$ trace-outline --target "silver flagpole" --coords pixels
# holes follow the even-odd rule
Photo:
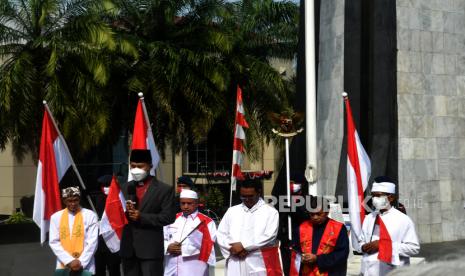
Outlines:
[[[318,192],[317,189],[317,150],[316,107],[316,81],[315,48],[314,2],[314,0],[305,0],[305,49],[306,95],[306,170],[305,175],[309,184],[309,194],[316,196]]]
[[[68,157],[71,161],[71,165],[76,175],[83,190],[85,191],[87,190],[82,178],[81,177],[76,165],[71,155],[68,147],[65,140],[60,131],[58,127],[51,111],[50,110],[48,105],[46,101],[44,99],[43,104],[51,118],[53,124],[66,150]],[[95,208],[88,194],[86,194],[86,197],[92,209],[95,213],[97,213]]]
[[[291,207],[291,203],[290,184],[290,169],[289,150],[289,138],[285,138],[285,147],[286,167],[286,177],[287,197],[287,201],[289,205],[289,207]],[[288,215],[288,237],[291,242],[292,239],[292,220],[290,215]]]
[[[284,115],[279,116],[279,121],[283,124],[280,129],[286,131],[281,132],[273,128],[272,132],[285,139],[285,153],[286,175],[286,183],[287,201],[290,209],[292,207],[291,197],[290,182],[290,171],[289,148],[289,139],[302,132],[303,128],[296,130],[292,126],[292,119],[287,118],[287,120]],[[291,242],[292,239],[292,220],[290,214],[288,216],[288,237]]]

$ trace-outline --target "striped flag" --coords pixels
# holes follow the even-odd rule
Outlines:
[[[231,186],[231,192],[236,190],[237,179],[243,179],[243,175],[241,171],[242,160],[242,156],[244,152],[244,145],[245,135],[244,128],[248,128],[248,125],[245,119],[245,115],[242,98],[242,92],[241,88],[237,86],[236,114],[235,117],[235,126],[233,148],[233,159],[232,163]]]
[[[137,149],[150,150],[152,158],[152,166],[150,174],[154,176],[155,175],[155,171],[159,163],[160,159],[159,153],[155,144],[151,127],[144,101],[143,94],[139,94],[140,98],[137,106],[135,119],[133,133],[132,141],[131,150]],[[130,172],[128,175],[128,181],[133,180],[133,176]]]
[[[346,110],[347,138],[347,152],[348,156],[347,165],[347,174],[348,196],[349,213],[351,224],[352,245],[354,249],[358,250],[359,245],[358,238],[360,237],[362,224],[365,216],[365,210],[363,206],[364,196],[364,192],[367,186],[371,172],[371,162],[365,150],[362,145],[353,120],[352,113],[348,97],[346,95],[344,99]]]
[[[46,234],[49,230],[50,217],[54,213],[62,209],[59,183],[67,171],[71,166],[72,162],[71,157],[64,140],[55,125],[52,115],[45,104],[44,118],[43,118],[41,139],[36,181],[35,196],[33,214],[33,220],[39,226],[41,234],[40,242],[44,243],[46,239]]]
[[[105,208],[101,219],[99,228],[100,234],[104,240],[107,246],[112,253],[118,252],[120,248],[120,243],[123,229],[124,225],[128,223],[127,219],[125,215],[125,200],[122,192],[118,184],[115,176],[113,176],[112,179],[105,205]]]

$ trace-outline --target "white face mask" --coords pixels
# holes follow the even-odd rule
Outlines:
[[[107,187],[103,187],[103,191],[105,195],[108,195],[109,193],[109,189],[111,188]]]
[[[378,210],[387,209],[390,207],[390,203],[387,197],[388,196],[382,196],[378,197],[373,197],[372,200],[373,206]]]
[[[132,175],[134,180],[139,182],[143,180],[147,177],[148,173],[148,172],[142,169],[138,168],[132,168],[130,171],[130,172]]]

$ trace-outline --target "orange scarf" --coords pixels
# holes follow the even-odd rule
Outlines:
[[[82,212],[78,211],[75,216],[71,234],[70,236],[69,221],[69,215],[67,207],[63,212],[61,217],[59,229],[60,231],[60,241],[65,251],[75,258],[79,258],[83,251],[84,245],[84,228]]]
[[[333,252],[340,232],[343,227],[343,224],[334,220],[328,218],[328,222],[326,226],[319,244],[316,254],[317,255],[327,254]],[[300,226],[300,242],[302,253],[307,254],[312,253],[313,227],[312,223],[309,221],[304,221]],[[302,275],[307,276],[318,276],[323,275],[327,276],[329,274],[326,272],[320,272],[318,267],[314,264],[304,264],[302,268]]]

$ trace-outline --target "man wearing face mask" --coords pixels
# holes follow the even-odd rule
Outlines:
[[[129,223],[124,227],[121,241],[120,252],[122,259],[124,276],[159,276],[163,275],[163,264],[164,248],[163,227],[172,223],[175,219],[175,202],[173,189],[166,184],[159,181],[153,176],[149,175],[152,164],[151,154],[149,150],[138,150],[136,149],[131,151],[130,162],[130,170],[133,180],[123,185],[122,189],[126,200],[126,213]]]
[[[363,255],[361,271],[362,275],[382,276],[387,274],[392,270],[397,267],[409,264],[409,257],[418,254],[420,246],[413,221],[406,215],[392,206],[396,200],[395,193],[395,184],[387,177],[378,177],[373,184],[371,192],[373,206],[376,210],[365,217],[362,227],[362,233],[360,239],[360,244]]]
[[[240,196],[242,203],[229,208],[220,223],[217,234],[217,241],[221,249],[223,256],[227,259],[226,264],[226,275],[231,276],[264,275],[282,275],[282,270],[280,264],[278,243],[276,239],[278,230],[279,218],[278,211],[264,202],[260,196],[261,192],[261,182],[257,180],[246,180],[239,183],[240,189]]]

